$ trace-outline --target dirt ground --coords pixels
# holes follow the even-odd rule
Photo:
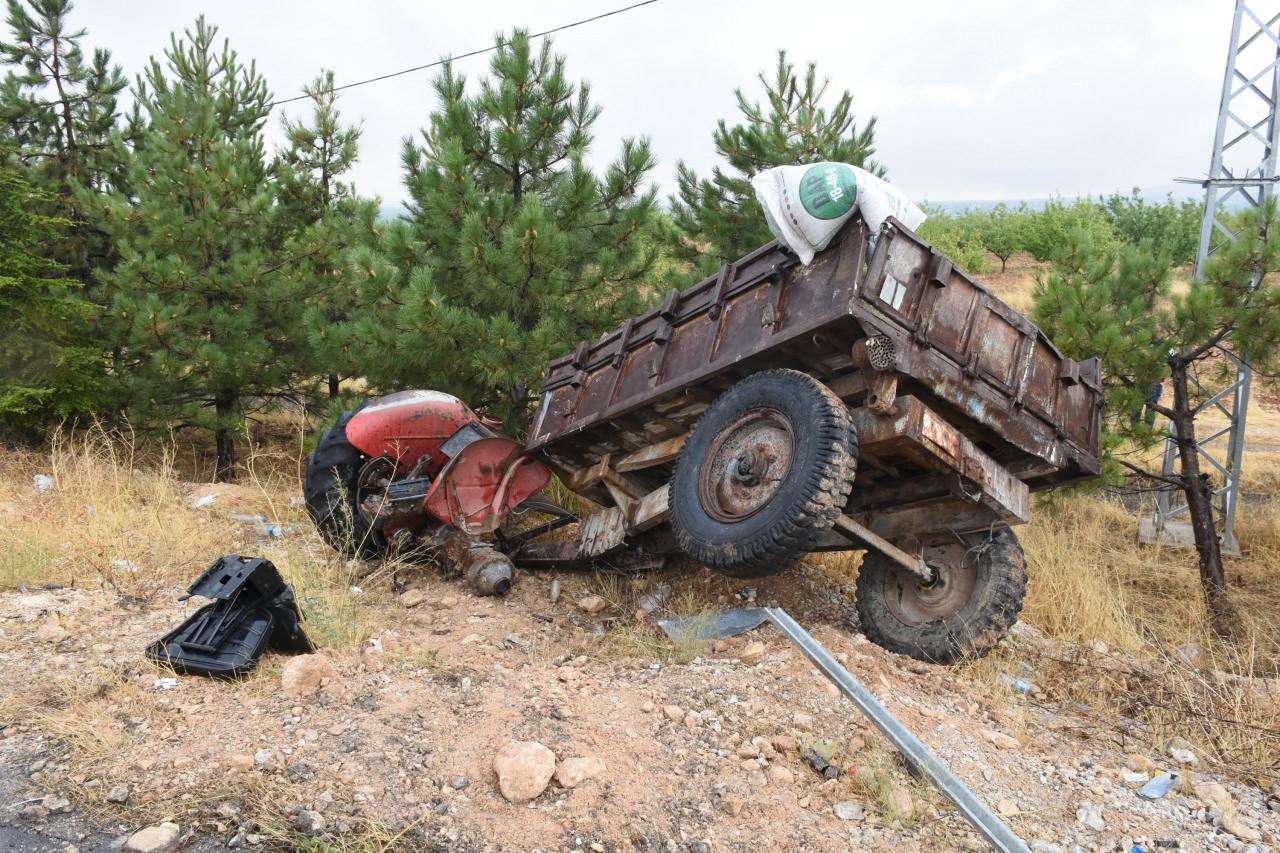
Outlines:
[[[256,673],[236,683],[168,676],[142,659],[143,647],[193,611],[176,601],[180,588],[145,605],[106,589],[34,590],[0,595],[0,757],[26,775],[5,803],[25,830],[37,832],[68,810],[120,837],[141,826],[171,819],[192,845],[324,849],[554,850],[927,850],[984,849],[976,833],[934,791],[911,780],[884,741],[782,636],[769,627],[707,648],[671,649],[624,611],[636,591],[666,581],[722,609],[750,600],[784,606],[1023,836],[1047,849],[1147,849],[1176,840],[1182,849],[1246,849],[1246,843],[1214,823],[1215,808],[1196,796],[1190,782],[1222,781],[1254,850],[1271,849],[1280,830],[1280,801],[1266,789],[1179,764],[1136,737],[1090,727],[1088,709],[1054,706],[957,671],[896,657],[866,642],[849,622],[848,596],[819,572],[801,569],[759,582],[729,581],[702,571],[621,581],[562,574],[559,601],[550,601],[551,576],[523,574],[507,599],[475,598],[459,583],[424,572],[370,585],[356,598],[379,622],[361,649],[323,651],[338,676],[312,696],[293,700],[280,689],[285,658],[269,654]],[[493,757],[510,740],[541,742],[558,757],[598,757],[603,772],[569,789],[554,782],[527,806],[508,803],[496,790]],[[1181,786],[1157,802],[1138,798],[1139,776],[1155,767],[1182,773]],[[805,747],[817,748],[844,771],[827,781],[799,760]],[[594,617],[576,603],[602,590],[614,605]],[[858,820],[837,818],[836,803],[854,803]],[[104,835],[68,841],[95,850]],[[1032,628],[1012,642],[1043,643]]]

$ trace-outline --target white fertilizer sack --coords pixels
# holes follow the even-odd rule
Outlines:
[[[772,234],[800,257],[803,264],[810,264],[816,251],[822,251],[857,208],[874,238],[885,220],[891,215],[913,230],[926,220],[925,213],[886,181],[860,168],[841,163],[824,162],[810,165],[776,167],[754,176],[752,183]]]

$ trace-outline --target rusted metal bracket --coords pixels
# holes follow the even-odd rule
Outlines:
[[[935,572],[920,559],[909,554],[848,516],[841,513],[835,520],[834,530],[850,540],[867,546],[885,555],[927,584],[933,583],[936,579]]]

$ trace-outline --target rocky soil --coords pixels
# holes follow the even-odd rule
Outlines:
[[[310,838],[369,844],[369,849],[511,850],[984,850],[979,836],[938,793],[912,779],[883,740],[785,638],[769,627],[704,648],[673,649],[617,603],[584,601],[601,586],[590,576],[561,575],[559,600],[551,601],[552,576],[523,574],[507,599],[475,598],[459,584],[423,573],[396,589],[367,587],[359,599],[378,626],[364,647],[301,658],[266,656],[257,672],[236,683],[172,676],[144,662],[142,649],[195,609],[172,594],[141,603],[107,590],[40,590],[0,595],[0,783],[5,819],[55,850],[293,848]],[[1162,849],[1273,851],[1280,832],[1280,790],[1247,784],[1201,762],[1190,744],[1134,742],[1090,724],[1088,709],[1054,707],[971,672],[921,664],[886,653],[851,629],[846,597],[818,572],[799,570],[763,582],[732,582],[700,572],[664,578],[719,608],[751,599],[782,604],[1038,851]],[[1180,774],[1171,792],[1151,801],[1136,793],[1157,771]],[[801,758],[806,749],[833,763],[835,778],[826,778]]]

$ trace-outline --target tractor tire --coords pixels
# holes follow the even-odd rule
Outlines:
[[[369,527],[358,509],[358,476],[368,457],[347,441],[346,424],[365,404],[353,411],[342,413],[332,427],[322,435],[308,461],[304,478],[303,491],[307,511],[323,539],[338,552],[353,558],[370,558],[378,556],[383,550],[382,538]]]
[[[938,580],[928,587],[887,557],[871,551],[864,557],[856,582],[856,606],[864,635],[887,650],[926,662],[948,664],[969,657],[979,657],[992,650],[1015,623],[1023,606],[1027,582],[1026,562],[1021,545],[1012,531],[1005,529],[958,536],[951,534],[922,542],[925,562],[938,572]]]
[[[724,391],[703,414],[678,455],[670,484],[671,525],[678,545],[687,555],[719,572],[739,578],[761,577],[777,573],[813,549],[846,505],[856,472],[857,438],[847,408],[826,386],[801,371],[776,369],[753,374]]]

